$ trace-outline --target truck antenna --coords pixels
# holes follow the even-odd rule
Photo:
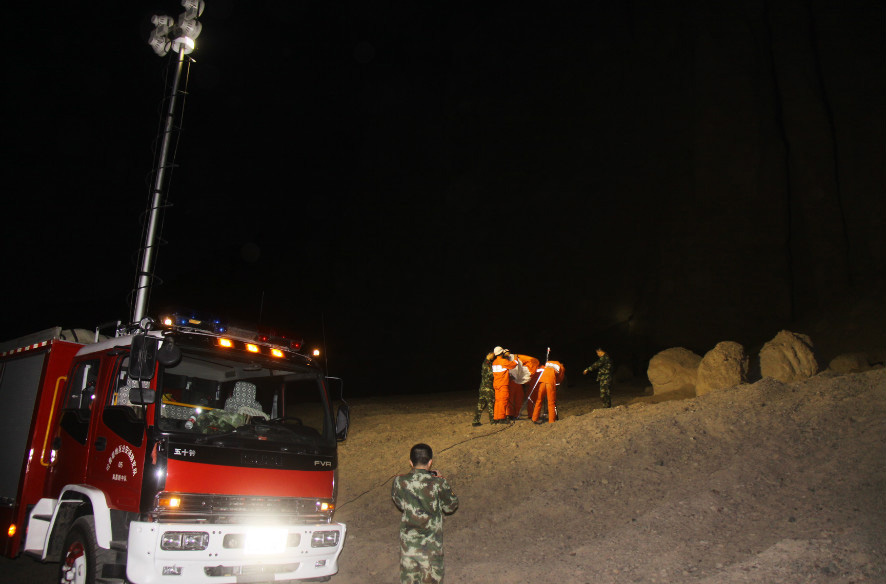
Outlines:
[[[259,310],[258,319],[258,324],[260,327],[262,323],[263,309],[264,300],[265,292],[266,291],[262,290],[261,294]]]

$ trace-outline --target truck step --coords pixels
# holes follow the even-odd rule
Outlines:
[[[109,546],[110,549],[118,551],[127,551],[128,547],[128,543],[127,540],[111,540]]]

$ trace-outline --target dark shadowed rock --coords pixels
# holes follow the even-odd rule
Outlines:
[[[848,353],[839,355],[831,360],[828,367],[832,372],[844,374],[847,373],[862,372],[871,369],[871,360],[868,354],[863,352],[856,352],[854,353]]]
[[[790,382],[805,379],[814,375],[818,372],[818,365],[813,352],[811,339],[806,335],[783,330],[764,345],[760,352],[760,358],[761,376],[770,377],[783,382]]]
[[[647,374],[656,395],[677,391],[696,388],[697,370],[702,358],[698,355],[687,349],[680,347],[675,347],[664,350],[653,356],[649,363]]]
[[[711,350],[707,352],[699,365],[697,373],[696,394],[701,395],[708,393],[713,390],[730,387],[747,382],[749,360],[742,345],[732,341],[724,341],[719,343]]]

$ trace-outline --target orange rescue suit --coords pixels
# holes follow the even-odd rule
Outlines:
[[[512,377],[510,388],[510,399],[512,416],[519,416],[523,406],[523,402],[526,397],[524,389],[524,385],[518,384]],[[516,358],[530,374],[534,374],[539,365],[539,360],[530,356],[517,354],[512,356]],[[527,409],[527,417],[531,417],[533,404],[531,402]],[[530,382],[535,382],[535,376],[530,378]]]
[[[504,420],[510,415],[509,381],[510,382],[509,370],[516,368],[516,363],[501,355],[496,357],[492,364],[493,376],[493,386],[495,395],[494,414],[494,420]]]
[[[564,380],[565,374],[565,368],[560,362],[554,361],[548,361],[540,372],[540,377],[538,383],[538,398],[535,404],[532,416],[532,421],[538,421],[541,412],[543,400],[547,398],[548,410],[548,422],[553,423],[556,417],[556,385]]]

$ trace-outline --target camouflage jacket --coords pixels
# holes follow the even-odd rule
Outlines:
[[[588,374],[596,370],[598,371],[597,376],[597,381],[602,381],[611,379],[612,369],[612,363],[608,353],[604,353],[603,356],[598,358],[596,362],[585,370]]]
[[[494,378],[492,368],[492,362],[484,359],[481,368],[481,380],[480,389],[493,389],[493,380]]]
[[[392,485],[391,496],[398,509],[402,511],[400,529],[401,554],[410,555],[427,555],[433,553],[441,553],[443,548],[443,515],[454,513],[458,507],[458,499],[445,478],[432,475],[428,469],[413,469],[410,473],[395,477]]]

